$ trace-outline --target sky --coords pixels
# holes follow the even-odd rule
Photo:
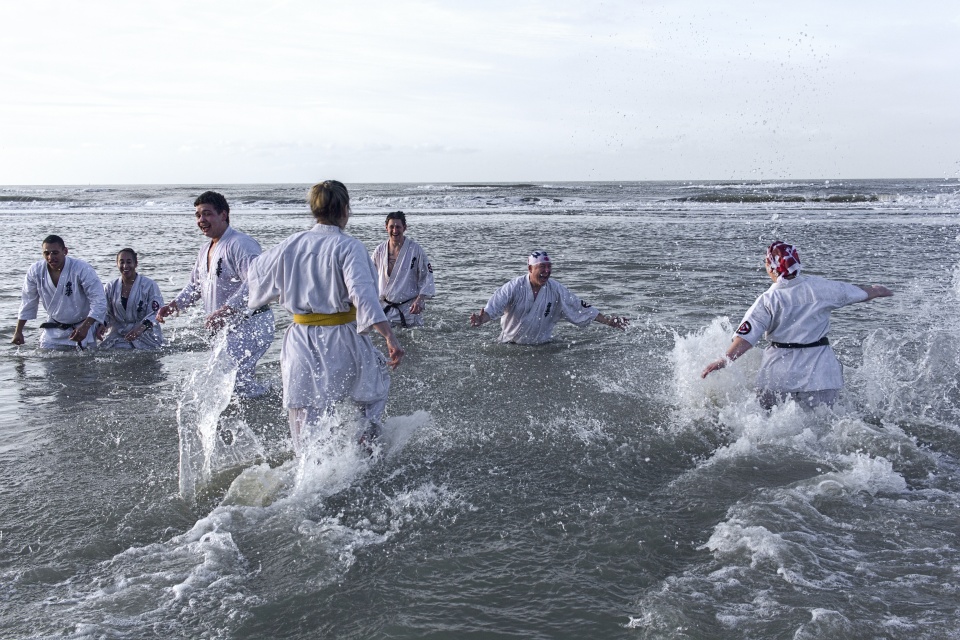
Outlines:
[[[310,183],[331,177],[347,182],[476,182],[723,179],[738,180],[892,178],[960,178],[960,2],[831,0],[827,2],[607,1],[395,0],[185,1],[0,1],[0,184],[151,184]]]

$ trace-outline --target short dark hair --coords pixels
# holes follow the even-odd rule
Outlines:
[[[202,204],[212,204],[218,212],[229,214],[230,209],[226,199],[222,194],[212,191],[205,191],[195,199],[194,206],[196,207]]]
[[[65,248],[65,242],[59,235],[51,234],[44,238],[41,244],[60,244],[61,248]]]
[[[402,222],[405,228],[407,225],[405,214],[401,211],[395,211],[387,214],[385,221],[385,225],[389,223],[390,220],[398,220]]]

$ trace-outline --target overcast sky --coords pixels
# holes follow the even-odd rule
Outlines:
[[[0,11],[4,34],[0,41],[0,184],[312,182],[327,178],[361,182],[960,177],[960,3],[919,1],[740,2],[550,1],[286,1],[3,1]]]

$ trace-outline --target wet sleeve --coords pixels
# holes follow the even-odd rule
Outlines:
[[[281,268],[281,260],[283,256],[284,245],[280,245],[264,253],[248,263],[246,274],[247,296],[247,309],[254,310],[278,299],[283,283],[283,272]]]
[[[189,307],[196,303],[201,297],[200,279],[199,270],[199,258],[191,273],[190,281],[174,299],[178,309],[184,309]]]
[[[560,293],[561,313],[564,318],[569,322],[577,326],[584,326],[594,320],[599,313],[599,311],[580,299],[563,285],[556,283]]]
[[[380,305],[379,296],[377,290],[375,266],[361,241],[351,242],[343,248],[342,269],[344,281],[351,302],[357,310],[357,333],[365,333],[375,324],[386,321],[386,317]]]
[[[428,298],[433,297],[436,292],[432,266],[425,251],[420,247],[417,270],[418,294]]]
[[[105,320],[107,313],[107,303],[103,285],[98,276],[92,267],[87,266],[81,270],[79,276],[80,285],[88,299],[90,308],[88,316],[101,323]]]
[[[770,327],[772,320],[772,314],[767,305],[767,301],[765,296],[760,296],[747,311],[735,332],[735,334],[748,342],[754,347]]]
[[[40,299],[39,292],[39,283],[35,268],[31,267],[26,273],[21,293],[21,305],[18,314],[18,320],[31,320],[36,318],[39,306]]]
[[[226,301],[224,306],[241,311],[247,308],[249,296],[248,274],[250,263],[262,254],[261,246],[251,239],[250,241],[237,245],[232,255],[234,264],[234,270],[241,280],[241,284],[233,294]]]
[[[513,305],[517,280],[513,280],[501,286],[491,297],[484,308],[486,312],[491,319],[497,319],[509,308]]]

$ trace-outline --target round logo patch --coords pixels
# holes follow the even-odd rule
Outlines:
[[[738,328],[736,331],[736,334],[741,335],[745,335],[749,334],[752,330],[752,324],[748,321],[744,321]]]

